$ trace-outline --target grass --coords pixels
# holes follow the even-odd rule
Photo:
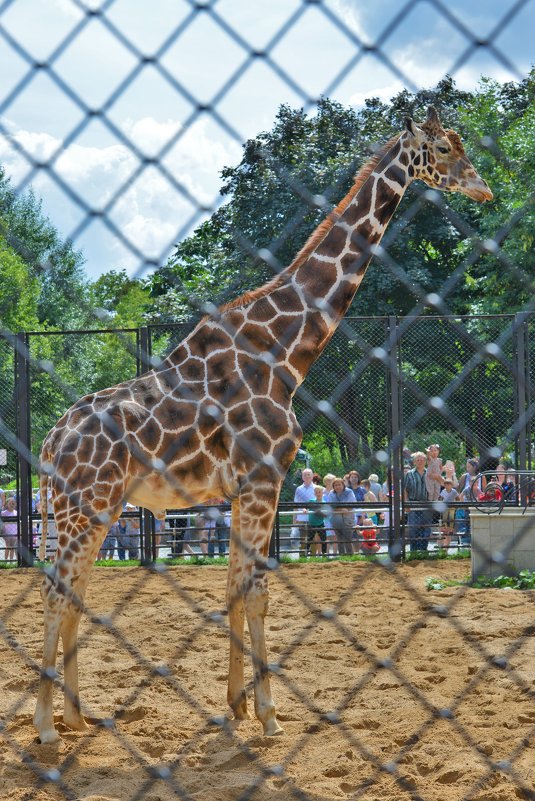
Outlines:
[[[535,571],[524,570],[513,576],[501,575],[494,578],[486,576],[480,576],[473,582],[470,578],[463,580],[445,580],[440,578],[430,577],[426,578],[426,588],[429,590],[441,590],[448,587],[461,586],[468,586],[479,589],[491,588],[498,589],[531,590],[535,589]]]
[[[387,553],[381,553],[370,555],[358,554],[337,556],[332,559],[321,556],[293,558],[283,553],[280,558],[280,564],[308,564],[313,563],[322,564],[335,562],[356,562],[387,561],[389,558]],[[171,566],[200,566],[207,565],[228,566],[228,557],[211,557],[198,554],[193,556],[157,559],[155,564],[163,564]],[[440,550],[429,552],[425,551],[406,553],[405,562],[415,561],[462,560],[470,558],[470,551],[462,549],[450,555],[446,550]],[[97,560],[94,564],[98,567],[135,567],[141,565],[139,560],[126,559],[122,561],[118,560]],[[19,567],[15,562],[0,562],[0,569],[13,569]],[[43,563],[35,558],[34,567],[42,567],[50,563]]]
[[[453,561],[470,559],[471,554],[471,550],[461,548],[450,555],[446,549],[439,549],[431,552],[423,551],[410,552],[406,554],[405,560],[406,562],[422,560],[429,561],[436,561],[440,560]]]

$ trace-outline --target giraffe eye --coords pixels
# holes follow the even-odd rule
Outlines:
[[[444,146],[437,146],[437,150],[441,153],[443,154],[447,154],[449,152],[449,148]]]

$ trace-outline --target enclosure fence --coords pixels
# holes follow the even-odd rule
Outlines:
[[[384,539],[390,543],[406,540],[403,488],[404,468],[409,452],[423,450],[436,440],[441,445],[443,461],[452,460],[460,479],[467,460],[477,454],[480,470],[491,469],[501,460],[522,470],[532,467],[531,406],[533,402],[531,367],[533,360],[533,314],[519,314],[461,318],[428,316],[415,319],[406,331],[403,318],[346,318],[344,332],[336,334],[307,377],[307,400],[295,402],[298,419],[304,422],[304,442],[311,441],[310,449],[290,468],[281,500],[291,502],[306,458],[313,470],[333,471],[344,453],[344,471],[357,468],[363,479],[375,473],[382,484],[388,478],[392,512]],[[33,561],[32,533],[39,518],[35,508],[40,444],[60,415],[76,398],[143,373],[190,332],[185,325],[157,326],[140,329],[30,333],[3,341],[7,364],[14,366],[0,390],[5,429],[0,434],[0,446],[5,454],[4,484],[18,478],[20,541],[19,557],[23,565]],[[146,512],[141,519],[142,554],[156,556],[153,516]],[[278,515],[276,529],[289,539],[292,515]],[[310,408],[320,409],[322,404],[329,404],[329,412],[311,415]],[[280,557],[280,537],[274,541],[272,555]],[[107,357],[112,351],[116,360],[111,373]],[[52,357],[44,362],[39,356],[43,349]],[[333,463],[325,462],[325,452],[332,455]]]
[[[472,778],[454,793],[465,801],[513,798],[535,799],[534,775],[525,769],[535,740],[534,678],[517,660],[533,646],[535,616],[512,627],[509,638],[482,640],[461,607],[472,591],[469,581],[440,599],[415,586],[392,552],[354,569],[343,590],[334,585],[329,605],[320,605],[301,586],[294,573],[271,556],[264,567],[299,606],[302,625],[273,661],[257,666],[298,702],[303,726],[286,744],[279,762],[273,762],[264,739],[247,737],[204,694],[191,690],[179,666],[182,655],[197,651],[200,672],[208,672],[204,634],[229,638],[228,614],[214,602],[197,602],[190,571],[153,561],[151,517],[143,514],[145,562],[124,592],[119,579],[115,606],[104,615],[93,610],[90,590],[83,611],[82,655],[108,637],[117,653],[127,653],[134,666],[121,687],[109,687],[105,715],[82,699],[82,713],[94,724],[88,733],[72,736],[65,751],[35,745],[29,720],[40,674],[40,636],[31,628],[40,610],[36,589],[53,567],[33,564],[32,501],[38,454],[44,436],[71,403],[89,391],[138,375],[151,368],[187,333],[180,325],[110,330],[1,334],[0,426],[1,484],[16,480],[22,569],[0,571],[0,651],[4,660],[0,673],[0,749],[9,768],[0,775],[0,791],[8,798],[77,799],[103,796],[95,768],[84,773],[84,758],[92,737],[109,736],[137,774],[123,801],[190,800],[199,795],[199,780],[212,771],[221,782],[247,768],[248,786],[226,787],[220,797],[246,801],[276,793],[288,800],[311,801],[320,796],[295,775],[295,765],[314,739],[337,731],[337,751],[323,755],[335,777],[340,754],[366,768],[347,783],[320,792],[357,800],[376,798],[387,779],[396,798],[432,801],[455,785],[455,772],[445,772],[439,789],[430,774],[409,775],[407,765],[424,742],[478,763]],[[222,197],[207,205],[168,165],[167,157],[200,119],[207,119],[240,146],[245,138],[224,102],[261,67],[291,89],[307,113],[318,101],[289,66],[278,60],[277,46],[288,37],[301,35],[312,12],[351,46],[351,55],[321,87],[321,94],[332,95],[355,67],[371,58],[412,92],[419,88],[409,62],[398,59],[390,39],[413,14],[435,14],[462,44],[447,67],[454,79],[477,53],[521,80],[523,76],[501,42],[532,2],[524,0],[503,4],[490,29],[474,30],[442,0],[408,0],[391,11],[374,41],[365,41],[348,22],[341,3],[296,0],[262,48],[251,42],[240,26],[240,15],[229,20],[223,0],[184,1],[181,15],[156,49],[147,50],[120,16],[120,1],[50,3],[50,14],[69,5],[72,14],[47,48],[41,49],[12,22],[23,0],[0,0],[0,54],[18,65],[0,95],[0,133],[22,165],[13,191],[23,194],[43,174],[76,212],[69,238],[77,247],[92,230],[114,238],[136,263],[138,278],[163,264],[171,247],[220,206]],[[449,315],[446,302],[453,287],[482,255],[493,254],[522,291],[532,290],[532,276],[510,260],[503,245],[510,232],[530,215],[533,194],[515,209],[507,225],[486,238],[433,194],[422,190],[399,214],[399,223],[375,258],[415,295],[414,311],[403,318],[347,318],[294,398],[307,452],[327,471],[328,460],[392,479],[392,537],[403,536],[404,508],[402,493],[404,449],[419,450],[436,440],[460,469],[467,458],[477,454],[481,469],[494,469],[500,459],[527,473],[533,465],[533,300],[520,313],[460,318]],[[402,229],[431,204],[467,246],[462,259],[437,293],[428,294],[388,252]],[[141,177],[151,170],[172,189],[188,211],[167,240],[149,248],[117,223],[117,207]],[[60,157],[81,140],[95,122],[134,157],[135,167],[126,177],[117,175],[104,200],[95,200],[70,183]],[[184,111],[179,129],[149,154],[115,119],[113,109],[149,71]],[[419,636],[436,625],[456,636],[471,655],[466,678],[453,695],[445,696],[403,666],[403,654],[418,647]],[[190,38],[201,41],[200,22],[208,24],[240,54],[232,70],[225,70],[206,97],[192,91],[187,72],[176,74],[166,56]],[[12,133],[9,120],[19,103],[39,92],[40,80],[68,102],[72,113],[59,145],[38,153]],[[355,664],[354,679],[330,702],[308,691],[290,664],[322,628]],[[112,47],[127,53],[129,66],[97,102],[71,81],[67,56],[97,25]],[[178,600],[191,625],[168,664],[159,662],[148,638],[134,642],[124,634],[121,622],[139,602],[139,630],[166,624],[149,618],[146,591]],[[420,712],[420,721],[382,751],[358,706],[366,687],[377,678],[380,693],[392,688]],[[377,575],[394,584],[400,602],[387,649],[366,641],[347,613]],[[141,734],[128,731],[147,690],[156,684],[194,720],[188,734],[159,753],[149,747],[157,722],[150,718]],[[463,720],[462,709],[479,703],[479,694],[505,677],[508,683],[515,737],[490,741]],[[215,733],[240,752],[235,766],[214,769],[200,752]],[[490,552],[489,561],[506,568],[512,547],[533,535],[530,510],[520,517],[513,539]],[[241,231],[234,232],[244,249],[276,271],[280,236],[258,251]],[[331,186],[320,198],[282,169],[288,188],[301,196],[305,211],[325,205]],[[192,314],[216,313],[207,298],[189,297]],[[292,467],[282,495],[290,504],[300,464]],[[483,137],[479,143],[489,158],[502,159],[498,144]],[[8,231],[8,244],[32,261],[16,231]],[[65,684],[61,668],[53,677],[57,696]],[[114,798],[113,777],[105,793]],[[87,70],[98,69],[98,53]],[[37,265],[46,277],[50,264]],[[440,316],[423,314],[431,306]],[[533,609],[533,596],[523,598]]]

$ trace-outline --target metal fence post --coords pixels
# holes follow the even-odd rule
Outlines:
[[[15,362],[16,431],[19,446],[18,459],[18,498],[17,505],[19,516],[20,547],[19,552],[19,563],[24,566],[31,566],[34,560],[32,546],[32,518],[31,449],[30,407],[30,385],[28,349],[29,338],[28,334],[20,333],[16,335]]]
[[[391,315],[388,319],[388,333],[389,349],[388,369],[390,396],[390,409],[389,422],[390,426],[389,439],[392,444],[390,453],[391,465],[391,485],[390,489],[392,506],[391,525],[391,533],[389,537],[389,551],[391,558],[395,561],[400,561],[402,554],[402,481],[403,476],[402,465],[403,437],[401,429],[402,423],[402,418],[400,388],[399,350],[397,317]]]
[[[154,519],[152,514],[148,509],[143,509],[140,522],[141,540],[141,559],[143,563],[148,564],[155,561],[157,557],[156,548]],[[138,333],[138,375],[142,374],[151,369],[150,357],[151,355],[151,342],[150,333],[148,327],[140,327]]]
[[[138,374],[142,374],[151,369],[151,341],[150,332],[148,327],[140,327],[138,335]]]
[[[515,415],[518,422],[518,431],[515,440],[515,448],[517,456],[516,468],[523,471],[527,469],[530,446],[528,434],[528,422],[526,416],[528,405],[526,373],[528,345],[527,338],[527,313],[520,312],[515,315],[513,326],[513,336],[515,359],[514,369]],[[527,489],[526,482],[520,482],[521,504],[525,504],[527,500],[525,496]]]
[[[530,323],[532,318],[527,314],[524,327],[526,348],[525,359],[526,404],[528,409],[530,409],[532,401],[531,362],[530,335]],[[532,469],[532,415],[529,413],[526,423],[527,445],[527,469]]]
[[[141,517],[142,517],[140,529],[141,533],[141,561],[145,564],[149,564],[156,561],[157,556],[156,551],[156,544],[154,518],[151,512],[143,508]]]
[[[269,544],[269,557],[272,558],[280,559],[280,527],[279,510],[278,505],[275,514],[275,519]]]

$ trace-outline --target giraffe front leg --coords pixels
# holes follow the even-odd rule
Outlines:
[[[229,593],[227,597],[227,605],[229,617],[230,637],[230,653],[227,700],[236,720],[250,719],[247,707],[244,677],[244,608],[243,597],[237,594],[233,596]]]
[[[232,524],[230,545],[229,568],[227,578],[227,608],[229,616],[230,640],[230,650],[227,700],[236,720],[249,719],[245,689],[244,672],[244,612],[243,589],[243,549],[241,543],[241,508],[239,496],[232,501]]]
[[[268,606],[267,575],[254,575],[250,588],[245,594],[245,606],[251,643],[255,697],[255,714],[262,723],[265,735],[275,735],[283,733],[283,728],[277,723],[275,705],[271,693],[264,629],[264,621]]]

